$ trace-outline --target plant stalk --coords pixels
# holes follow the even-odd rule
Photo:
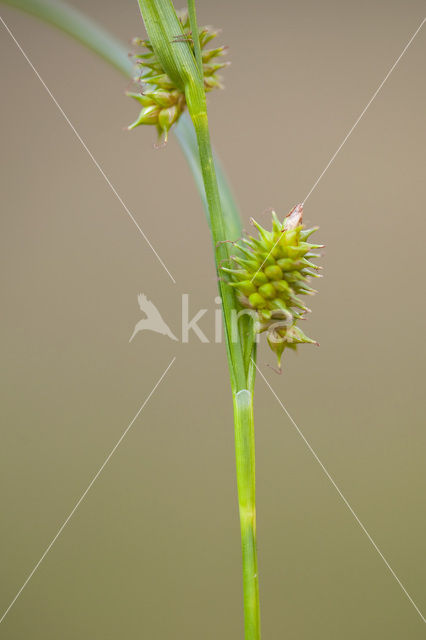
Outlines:
[[[255,467],[255,450],[253,410],[254,362],[251,355],[248,373],[244,356],[244,344],[248,339],[253,352],[255,343],[251,341],[250,335],[243,336],[237,345],[232,342],[231,319],[232,310],[236,308],[234,295],[227,284],[219,280],[219,289],[221,294],[225,324],[227,351],[234,405],[234,422],[236,465],[242,552],[244,615],[245,640],[260,640],[260,616],[256,534]],[[229,257],[229,243],[218,244],[224,237],[224,226],[222,216],[216,214],[220,207],[220,201],[211,149],[208,127],[207,114],[201,114],[197,117],[192,117],[200,151],[200,158],[206,194],[210,207],[212,237],[215,245],[216,265]],[[249,331],[254,331],[250,324]]]
[[[179,86],[183,86],[189,113],[193,123],[198,146],[200,163],[210,221],[215,261],[224,319],[225,337],[232,392],[234,400],[234,415],[237,476],[241,528],[243,565],[245,640],[260,640],[259,592],[258,588],[255,509],[255,465],[252,397],[255,375],[255,347],[253,321],[245,315],[239,325],[239,339],[233,339],[232,325],[235,320],[234,314],[240,307],[234,291],[223,279],[219,265],[230,261],[230,248],[226,218],[223,212],[211,146],[203,77],[197,59],[200,55],[193,51],[174,10],[171,0],[139,0],[142,15],[151,45],[165,72]],[[192,35],[198,33],[194,0],[188,0],[190,23]]]
[[[254,350],[253,327],[249,325],[249,334],[240,336],[237,346],[232,342],[231,319],[230,315],[236,307],[235,293],[229,291],[230,287],[219,278],[219,288],[222,300],[226,332],[226,341],[234,408],[234,425],[237,481],[241,536],[242,555],[245,640],[260,640],[260,613],[257,559],[256,525],[255,466],[255,451],[253,401],[254,371],[250,371],[254,365],[252,354]],[[209,207],[217,270],[223,260],[229,260],[230,254],[226,234],[226,230],[211,147],[204,88],[202,101],[196,94],[198,87],[189,82],[186,87],[187,102],[197,138],[205,190]],[[197,33],[197,28],[194,0],[188,0],[188,4],[192,34]],[[244,347],[248,341],[250,358],[247,369],[244,357]],[[199,51],[195,50],[197,64],[200,57]]]
[[[235,296],[228,285],[219,278],[219,289],[221,294],[225,324],[228,360],[233,394],[236,466],[242,553],[244,617],[245,640],[260,640],[260,615],[256,533],[255,458],[253,402],[254,370],[249,374],[244,357],[244,346],[248,342],[250,354],[249,371],[253,366],[252,352],[255,346],[250,334],[242,335],[237,345],[232,342],[231,319],[230,315],[236,307]],[[190,82],[186,86],[187,103],[197,138],[205,190],[210,213],[212,237],[214,244],[216,267],[230,257],[228,241],[214,164],[211,146],[204,89],[202,99],[197,95],[199,88]],[[197,33],[197,28],[194,0],[188,0],[188,4],[192,34]],[[197,64],[200,57],[199,51],[195,50]],[[253,327],[249,324],[249,332],[253,332]]]
[[[247,390],[242,390],[233,395],[234,403],[234,419],[237,480],[239,503],[243,572],[244,621],[245,631],[245,640],[260,640],[260,617],[256,533],[255,467],[255,449],[253,407],[253,394]]]

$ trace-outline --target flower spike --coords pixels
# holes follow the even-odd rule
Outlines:
[[[138,75],[135,79],[135,83],[139,86],[139,91],[127,92],[128,96],[138,101],[143,107],[137,119],[128,127],[129,131],[143,124],[156,125],[160,137],[164,135],[164,142],[167,142],[168,133],[173,124],[178,120],[186,106],[186,99],[183,90],[177,87],[164,71],[160,62],[157,57],[149,40],[134,38],[131,43],[137,47],[143,47],[148,52],[135,54],[133,58],[138,68]],[[222,88],[221,79],[217,72],[226,67],[229,63],[216,61],[225,54],[227,48],[223,46],[213,49],[205,49],[206,45],[220,33],[210,27],[204,27],[199,30],[200,44],[202,51],[204,86],[206,92],[216,88]],[[186,10],[177,13],[185,35],[177,35],[173,42],[188,41],[193,46],[188,14]]]
[[[319,345],[316,341],[306,336],[296,324],[299,319],[303,319],[310,310],[298,296],[303,295],[312,295],[317,292],[308,285],[310,277],[321,277],[316,272],[320,268],[309,260],[318,256],[311,250],[323,246],[310,244],[307,239],[319,228],[304,229],[302,220],[303,216],[303,202],[294,207],[281,223],[273,210],[272,213],[272,231],[268,231],[255,221],[251,221],[259,233],[259,238],[250,237],[243,239],[244,245],[236,243],[236,247],[244,257],[232,256],[236,268],[221,268],[229,277],[229,284],[237,291],[239,300],[242,305],[257,312],[257,332],[267,332],[268,344],[277,356],[279,370],[281,370],[281,357],[286,347],[295,350],[299,344],[306,343]]]

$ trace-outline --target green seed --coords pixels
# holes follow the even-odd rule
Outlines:
[[[258,271],[254,276],[253,278],[253,282],[256,286],[260,286],[267,283],[268,282],[268,278],[267,277],[263,271]]]
[[[280,267],[284,272],[293,270],[296,268],[294,260],[293,260],[289,258],[283,258],[278,260],[278,264]]]
[[[268,283],[263,285],[259,288],[259,293],[265,298],[270,299],[274,299],[276,296],[276,290],[273,284],[272,283]]]
[[[290,287],[288,283],[284,280],[279,280],[281,281],[274,281],[273,285],[278,292],[284,294],[290,294]]]
[[[254,293],[249,296],[249,301],[251,306],[255,308],[259,308],[260,309],[266,306],[266,302],[264,298],[258,293]]]
[[[281,280],[283,275],[281,268],[277,265],[271,265],[273,266],[269,266],[264,269],[265,275],[271,280]]]
[[[256,286],[249,280],[248,280],[236,283],[230,283],[237,287],[238,290],[246,296],[249,296],[257,291]]]

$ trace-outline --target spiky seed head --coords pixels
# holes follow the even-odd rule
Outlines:
[[[140,53],[136,53],[133,57],[138,69],[138,75],[134,80],[139,89],[126,94],[139,102],[143,107],[137,119],[128,127],[129,131],[143,124],[155,124],[160,136],[164,136],[164,141],[167,141],[169,131],[172,126],[179,118],[186,106],[185,92],[175,86],[171,79],[165,74],[149,40],[134,38],[131,43],[136,47],[141,47],[147,51]],[[204,86],[206,92],[210,91],[215,88],[223,88],[218,71],[228,66],[228,62],[216,61],[226,53],[226,47],[222,46],[214,49],[205,49],[206,45],[221,32],[207,26],[199,29],[200,46],[202,51]],[[190,31],[190,23],[187,11],[178,11],[178,17],[185,35],[176,37],[176,43],[185,38],[192,46],[192,35]]]
[[[320,277],[316,270],[321,268],[311,262],[311,258],[319,256],[311,251],[322,246],[309,243],[308,238],[317,228],[305,229],[303,223],[303,204],[298,204],[290,212],[281,224],[275,212],[272,212],[272,230],[268,231],[255,221],[251,220],[258,232],[258,238],[248,237],[235,245],[240,254],[231,257],[236,268],[221,267],[229,278],[229,285],[236,289],[239,301],[244,306],[257,312],[257,332],[267,332],[268,344],[275,353],[280,367],[282,354],[286,348],[295,349],[301,343],[319,344],[310,338],[296,325],[298,320],[303,319],[310,310],[298,296],[303,295],[311,295],[316,292],[308,284],[311,277]]]

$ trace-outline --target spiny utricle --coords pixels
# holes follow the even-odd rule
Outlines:
[[[316,293],[309,283],[311,278],[322,277],[317,273],[321,268],[311,261],[321,255],[316,252],[324,245],[313,244],[307,241],[319,227],[305,229],[302,221],[303,215],[303,204],[298,204],[290,212],[281,224],[275,212],[272,212],[272,230],[268,231],[255,221],[251,221],[258,231],[258,238],[250,237],[244,238],[235,244],[239,254],[231,256],[236,268],[222,267],[223,271],[229,276],[229,285],[237,290],[238,299],[243,306],[254,311],[257,317],[256,328],[258,332],[267,332],[267,340],[272,350],[276,353],[280,369],[284,348],[296,349],[298,344],[304,343],[319,344],[307,336],[297,325],[298,321],[303,319],[310,310],[299,296],[304,295],[312,295]]]
[[[170,128],[179,118],[186,106],[186,101],[184,91],[177,87],[164,71],[160,62],[157,57],[149,40],[134,38],[132,42],[136,47],[142,47],[147,51],[134,54],[134,60],[140,71],[134,81],[141,89],[136,92],[127,92],[127,95],[138,101],[142,106],[139,116],[127,129],[131,130],[143,124],[156,125],[159,136],[163,136],[166,143]],[[219,31],[207,26],[199,29],[199,38],[202,56],[204,84],[205,92],[210,91],[215,88],[223,88],[218,71],[230,63],[217,61],[226,53],[226,46],[210,49],[205,49],[206,45],[218,35]],[[187,40],[193,48],[188,15],[186,11],[177,13],[182,26],[183,34],[177,35],[175,41]]]

